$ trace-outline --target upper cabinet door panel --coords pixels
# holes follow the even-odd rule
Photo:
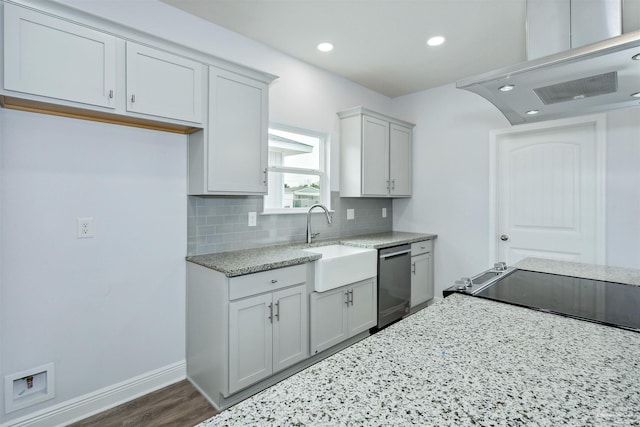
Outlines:
[[[388,195],[388,189],[389,181],[388,172],[389,123],[372,117],[364,116],[362,126],[363,126],[362,151],[362,191],[363,195],[384,196]]]
[[[4,44],[4,89],[103,107],[115,108],[116,38],[94,30],[17,6],[5,3],[4,10],[5,39]]]
[[[411,185],[412,181],[412,130],[408,128],[394,124],[390,124],[390,149],[389,174],[391,182],[390,189],[391,196],[410,196],[412,191]]]
[[[176,55],[127,41],[126,79],[127,85],[127,111],[202,124],[203,91],[202,82],[203,64]]]
[[[268,87],[265,83],[214,67],[210,67],[209,76],[209,109],[208,190],[233,193],[266,194],[267,189],[266,176],[267,159],[268,105]]]

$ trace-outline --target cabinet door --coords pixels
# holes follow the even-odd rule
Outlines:
[[[349,291],[352,293],[350,298],[351,304],[348,309],[348,319],[349,337],[357,334],[377,325],[377,298],[375,280],[370,279],[351,286]]]
[[[408,128],[394,124],[390,124],[389,163],[390,194],[393,196],[410,196],[412,191],[411,185],[412,179],[412,130]]]
[[[308,318],[306,285],[300,285],[273,293],[274,312],[273,335],[273,372],[279,371],[307,357],[309,345],[308,336]]]
[[[112,36],[17,6],[5,3],[4,8],[5,39],[4,52],[4,89],[103,107],[115,108],[116,38]]]
[[[266,177],[268,142],[267,138],[268,126],[268,86],[264,83],[214,67],[210,67],[209,76],[210,89],[209,100],[209,133],[208,160],[208,190],[212,192],[226,192],[234,194],[266,194],[267,188]]]
[[[344,287],[338,289],[319,293],[315,292],[311,294],[311,329],[310,346],[312,355],[316,354],[337,344],[349,338],[347,326],[347,312],[348,296]]]
[[[202,80],[203,64],[159,50],[129,42],[127,42],[126,51],[127,110],[133,112],[178,120],[201,123],[203,98],[202,89]]]
[[[266,294],[229,303],[229,393],[235,392],[271,375],[272,371],[272,325],[273,317],[272,294]]]
[[[414,307],[433,298],[434,294],[433,272],[432,265],[433,260],[431,252],[416,256],[413,256],[411,262],[412,273],[411,278],[411,307]]]
[[[363,116],[362,145],[362,194],[370,196],[387,196],[389,185],[389,123],[369,116]]]

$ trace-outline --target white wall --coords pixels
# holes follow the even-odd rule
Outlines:
[[[184,257],[186,253],[186,136],[0,109],[1,209],[1,281],[0,377],[51,362],[56,363],[56,399],[7,415],[0,411],[0,422],[10,420],[184,360]],[[65,3],[208,53],[280,76],[270,89],[270,120],[332,134],[332,189],[338,190],[337,111],[359,104],[388,114],[392,102],[386,97],[187,14],[158,1],[78,0]],[[76,239],[76,217],[94,216],[96,235],[95,239]]]
[[[488,209],[489,187],[488,163],[489,155],[489,129],[508,127],[508,121],[489,103],[477,95],[456,89],[453,84],[393,99],[393,114],[415,123],[413,150],[413,198],[394,200],[394,230],[403,230],[436,233],[438,237],[435,242],[435,274],[436,296],[442,297],[441,291],[460,276],[478,273],[489,266],[488,251]]]
[[[184,359],[184,256],[186,249],[186,136],[1,109],[2,126],[2,304],[1,311],[3,376],[52,362],[56,364],[56,399],[9,415],[8,419],[93,391]],[[76,239],[76,217],[94,217],[95,238]]]
[[[636,268],[640,268],[640,107],[612,112],[607,115],[607,180],[606,184],[607,200],[606,214],[607,218],[607,263],[611,265]]]
[[[436,296],[442,297],[441,290],[452,285],[455,279],[479,273],[492,265],[495,260],[489,259],[489,130],[510,127],[509,123],[493,105],[477,95],[457,89],[452,84],[393,99],[393,114],[415,122],[413,167],[414,171],[414,196],[410,199],[394,200],[394,230],[408,230],[438,233],[435,250],[435,270]],[[640,107],[607,113],[607,262],[610,265],[640,268]]]

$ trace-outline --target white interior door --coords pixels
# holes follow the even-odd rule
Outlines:
[[[592,263],[605,263],[604,232],[604,179],[605,175],[604,150],[604,116],[589,117],[522,126],[492,133],[494,169],[495,223],[492,229],[492,251],[495,255],[493,261],[504,261],[511,265],[526,257],[534,257]]]

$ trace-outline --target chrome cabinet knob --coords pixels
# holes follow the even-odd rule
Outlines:
[[[504,234],[500,236],[500,240],[505,241],[507,241],[509,238],[509,236],[505,234]]]

